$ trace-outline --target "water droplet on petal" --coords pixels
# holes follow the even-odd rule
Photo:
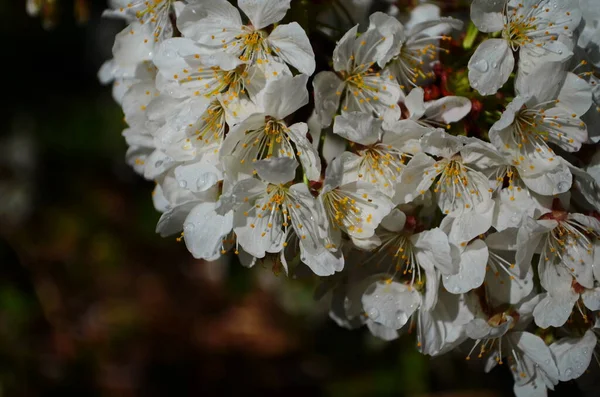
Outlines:
[[[489,68],[489,64],[488,63],[485,59],[481,59],[473,64],[473,68],[477,71],[481,73],[483,73],[487,72]]]
[[[573,371],[571,368],[567,368],[565,371],[565,375],[566,377],[570,377],[572,375]]]
[[[376,319],[379,317],[379,313],[378,309],[374,308],[370,308],[367,313],[368,317],[372,319]]]
[[[568,182],[562,181],[558,183],[557,188],[560,193],[566,192],[569,188]]]
[[[185,189],[187,186],[187,181],[183,180],[181,180],[180,182],[179,180],[179,185],[180,187]]]

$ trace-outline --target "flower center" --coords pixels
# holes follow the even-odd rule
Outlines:
[[[361,207],[356,204],[360,201],[367,202],[368,198],[367,194],[360,196],[343,191],[338,188],[325,194],[324,201],[325,208],[334,229],[339,229],[346,232],[353,232],[362,233],[362,225],[364,221],[370,222],[372,215],[364,219],[362,212]]]
[[[599,237],[593,229],[584,226],[572,220],[560,221],[558,226],[549,233],[542,250],[542,260],[563,266],[574,276],[575,268],[569,266],[569,263],[574,264],[578,262],[581,264],[586,264],[587,260],[591,260],[593,253],[593,241]]]
[[[264,126],[254,130],[249,130],[245,131],[245,135],[241,142],[241,148],[245,150],[240,163],[244,164],[248,159],[254,162],[264,159],[268,159],[274,156],[294,158],[295,156],[294,148],[287,133],[288,128],[282,121],[267,117],[266,121]]]
[[[465,166],[459,156],[457,156],[450,160],[443,160],[434,164],[435,169],[440,175],[435,185],[434,192],[439,195],[440,200],[443,205],[443,212],[446,214],[456,211],[471,210],[484,199],[476,183],[482,181],[477,181],[475,176],[467,166]],[[428,172],[426,170],[426,177]]]
[[[220,144],[224,138],[225,132],[225,113],[220,101],[213,101],[196,125],[193,133],[198,141],[203,141],[205,145],[216,144]]]
[[[244,33],[236,37],[240,47],[240,52],[239,59],[245,62],[252,62],[256,61],[256,63],[261,64],[266,60],[264,55],[267,51],[265,40],[266,33],[259,30],[253,30],[245,25],[244,30],[249,32],[248,33]],[[233,43],[234,46],[237,43]]]
[[[359,153],[363,159],[361,165],[361,172],[358,176],[374,184],[378,184],[382,185],[386,188],[393,186],[405,165],[403,154],[396,150],[391,146],[381,144],[377,144],[367,148]]]
[[[513,13],[509,18],[509,20],[503,32],[503,38],[508,41],[513,49],[514,50],[526,44],[532,43],[534,40],[527,35],[536,29],[535,22],[536,24],[536,17],[532,17],[528,18],[523,14],[516,15]]]

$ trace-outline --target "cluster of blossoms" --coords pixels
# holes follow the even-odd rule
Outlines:
[[[600,3],[595,0],[473,0],[464,20],[442,16],[439,6],[423,3],[408,11],[388,2],[348,31],[343,19],[332,17],[340,2],[301,1],[300,11],[320,10],[315,22],[304,26],[295,21],[291,0],[237,0],[237,7],[225,0],[112,0],[108,16],[123,18],[129,24],[115,39],[113,56],[100,71],[101,81],[113,82],[115,99],[122,105],[128,127],[123,134],[129,146],[126,159],[138,173],[155,182],[154,205],[162,214],[156,231],[164,236],[176,235],[195,258],[211,261],[234,254],[245,267],[268,259],[276,269],[293,275],[306,268],[323,280],[318,294],[331,298],[331,316],[341,327],[367,327],[372,334],[388,341],[414,332],[420,352],[434,356],[460,348],[484,361],[486,371],[505,362],[514,375],[516,396],[543,396],[559,382],[579,378],[588,368],[596,349],[600,314],[600,152],[595,152],[600,135],[600,50]],[[344,16],[360,14],[364,6]]]

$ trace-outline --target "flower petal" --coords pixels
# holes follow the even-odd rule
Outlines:
[[[503,21],[503,9],[506,2],[494,0],[473,0],[471,7],[471,11],[470,15],[473,22],[481,32],[490,33],[502,30],[504,26]]]
[[[238,6],[249,18],[255,29],[260,29],[276,23],[283,19],[290,7],[290,0],[238,0]]]
[[[495,94],[507,81],[514,68],[514,58],[511,49],[506,40],[500,39],[490,39],[481,43],[469,61],[468,67],[469,71],[468,75],[471,86],[477,90],[483,96]]]
[[[315,69],[315,56],[309,40],[305,32],[297,22],[277,26],[271,33],[268,38],[270,46],[278,57],[282,59],[287,63],[295,67],[301,73],[309,76],[313,74]]]
[[[340,106],[341,92],[344,87],[344,83],[335,73],[328,71],[324,71],[317,74],[313,81],[315,104],[315,111],[322,127],[326,127],[330,126],[333,119]]]

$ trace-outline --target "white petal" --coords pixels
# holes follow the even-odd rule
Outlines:
[[[314,252],[311,250],[305,250],[301,241],[300,245],[301,251],[301,259],[312,271],[315,275],[324,277],[332,275],[336,272],[342,271],[344,266],[344,257],[342,256],[338,257],[324,247],[318,251]]]
[[[459,152],[464,147],[464,140],[452,135],[448,134],[442,129],[437,129],[423,136],[421,143],[424,151],[433,155],[446,158],[450,158]]]
[[[207,190],[214,186],[218,181],[223,179],[223,173],[213,164],[203,161],[179,166],[174,170],[175,176],[181,188],[187,189],[193,192],[202,192]]]
[[[200,43],[220,47],[223,39],[227,42],[231,41],[241,30],[243,23],[238,9],[225,0],[213,0],[205,2],[201,2],[187,5],[183,10],[177,21],[177,27],[185,37]]]
[[[414,235],[410,238],[414,246],[419,249],[418,256],[422,254],[427,255],[436,269],[444,275],[456,274],[458,270],[453,264],[451,256],[450,247],[448,240],[448,236],[439,228],[434,228]]]
[[[545,196],[551,196],[561,194],[567,192],[571,188],[573,181],[572,171],[564,164],[559,164],[555,167],[543,170],[539,173],[531,174],[521,168],[518,170],[520,171],[519,175],[529,189],[538,194]]]
[[[342,184],[355,182],[359,179],[357,176],[348,182],[344,181],[346,174],[349,173],[351,168],[354,168],[356,163],[361,161],[360,157],[354,153],[348,152],[343,152],[342,154],[331,161],[327,167],[326,171],[326,175],[321,193],[326,193],[342,185]]]
[[[296,154],[299,158],[306,176],[310,180],[319,180],[321,173],[321,161],[318,152],[311,144],[307,137],[308,127],[305,123],[297,123],[287,128],[289,129],[288,134],[295,145],[297,150]]]
[[[418,120],[422,118],[426,111],[424,99],[424,91],[421,87],[416,87],[411,90],[409,94],[405,97],[404,103],[408,110],[409,111],[410,119],[414,120]]]
[[[222,239],[232,230],[233,224],[233,213],[230,212],[223,216],[219,215],[215,212],[215,203],[202,203],[193,208],[183,223],[184,237],[185,242],[188,249],[196,259],[203,259],[210,260],[220,255],[222,244]]]
[[[500,39],[490,39],[481,43],[469,61],[468,67],[469,71],[468,75],[471,86],[477,90],[482,95],[491,95],[496,93],[507,81],[514,68],[514,58],[511,49],[506,40]]]
[[[174,164],[173,159],[162,152],[155,150],[145,161],[146,166],[144,170],[144,177],[147,179],[154,179],[164,173],[171,168]]]
[[[503,29],[503,16],[504,2],[493,0],[473,0],[471,7],[471,11],[470,15],[473,22],[481,32],[485,32],[487,33],[499,31]]]
[[[547,386],[544,381],[540,376],[537,376],[526,384],[519,384],[515,383],[513,389],[515,397],[548,397]]]
[[[369,29],[377,29],[382,36],[385,37],[385,41],[380,44],[377,49],[378,55],[376,56],[378,65],[383,68],[391,59],[399,54],[403,42],[405,38],[403,25],[394,17],[381,12],[375,12],[369,16]]]
[[[481,318],[477,318],[470,322],[465,328],[466,334],[472,339],[478,340],[479,339],[493,339],[501,337],[506,334],[512,325],[514,321],[512,317],[508,317],[507,320],[499,325],[495,326],[490,325],[487,321]]]
[[[347,32],[344,35],[338,42],[334,50],[333,55],[333,66],[335,71],[348,71],[351,60],[352,55],[354,50],[354,43],[357,36],[358,29],[358,25],[356,25]]]
[[[512,332],[509,336],[511,342],[515,344],[517,348],[521,350],[525,355],[529,359],[535,364],[551,379],[557,379],[559,375],[556,365],[549,348],[543,340],[538,336],[528,332]]]
[[[459,270],[458,274],[454,275],[447,275],[442,277],[444,286],[448,291],[455,294],[467,292],[482,285],[484,281],[486,272],[486,267],[489,255],[488,249],[485,243],[481,240],[476,240],[469,245],[461,255]]]
[[[151,60],[154,48],[154,37],[151,24],[142,24],[136,21],[117,34],[113,47],[113,54],[115,62],[120,67],[129,67],[133,65],[137,65],[142,62]]]
[[[293,77],[289,76],[285,76],[271,82],[266,87],[263,95],[262,104],[266,114],[275,118],[281,120],[290,115],[308,103],[308,91],[306,85],[309,76],[303,74]]]
[[[260,29],[276,23],[282,20],[290,7],[290,0],[238,0],[238,6],[249,18],[255,28]]]
[[[276,158],[267,159],[255,162],[253,165],[258,174],[259,177],[264,181],[275,184],[284,184],[291,181],[295,178],[296,171],[298,164],[294,158],[280,157]]]
[[[397,209],[393,209],[381,222],[381,226],[390,231],[395,232],[401,232],[404,228],[406,221],[406,215],[401,211]]]
[[[567,109],[578,117],[580,117],[588,111],[592,105],[592,93],[590,85],[584,80],[575,74],[573,73],[567,73],[565,80],[559,94],[558,99],[560,101],[559,106]]]
[[[564,382],[578,378],[585,373],[590,364],[593,353],[597,342],[597,338],[592,330],[588,330],[582,338],[574,338],[570,337],[562,338],[555,342],[549,347],[554,356],[559,372],[559,380]]]
[[[441,355],[455,348],[467,338],[464,328],[466,324],[473,320],[473,314],[463,295],[453,295],[441,288],[439,292],[439,297],[436,306],[429,312],[420,309],[419,313],[417,335],[417,339],[421,345],[419,349],[423,354],[427,354],[433,356]]]
[[[387,327],[398,330],[404,326],[420,304],[420,295],[414,290],[412,290],[403,284],[395,282],[378,281],[366,290],[362,297],[362,302],[365,312],[370,319]]]
[[[181,205],[179,205],[162,214],[156,226],[156,232],[163,237],[167,237],[183,231],[183,224],[190,212],[199,202],[188,202]]]
[[[461,120],[470,113],[472,106],[471,102],[468,98],[455,96],[450,96],[425,103],[426,109],[425,115],[426,119],[438,121],[447,124],[456,122]]]
[[[495,204],[492,200],[487,200],[482,202],[479,206],[472,210],[457,213],[456,216],[452,215],[454,219],[449,234],[449,238],[450,242],[458,245],[468,242],[479,235],[487,232],[491,228],[494,212]]]
[[[373,336],[375,336],[385,341],[391,341],[397,339],[400,335],[399,331],[393,328],[390,328],[369,319],[367,319],[366,325]]]
[[[518,272],[512,273],[499,268],[496,273],[490,269],[486,273],[485,282],[486,286],[486,290],[492,302],[500,305],[506,303],[515,304],[521,301],[530,294],[534,287],[533,276],[533,271],[531,267],[524,277],[520,279]]]
[[[536,306],[533,313],[536,325],[542,328],[555,327],[560,327],[565,324],[571,314],[573,307],[579,296],[574,293],[567,293],[565,294],[557,295],[553,296],[549,294]]]
[[[581,297],[585,306],[592,311],[596,311],[600,310],[600,288],[594,288],[592,289],[588,289],[581,294]]]
[[[431,186],[433,182],[431,179],[423,178],[424,172],[429,172],[433,178],[435,176],[434,159],[423,153],[417,153],[412,159],[402,173],[393,199],[394,203],[402,204],[411,202],[421,195],[423,191],[427,191]]]
[[[277,26],[269,36],[269,40],[270,46],[278,57],[282,59],[287,63],[295,67],[299,72],[310,76],[314,73],[315,67],[315,58],[313,50],[309,40],[305,32],[297,22]]]
[[[328,71],[317,73],[313,81],[315,104],[315,111],[319,118],[322,127],[328,127],[331,123],[339,108],[340,102],[340,96],[344,86],[344,82],[338,78],[336,74]]]
[[[381,133],[381,128],[383,121],[359,112],[352,112],[340,116],[336,116],[333,131],[336,134],[352,142],[359,143],[363,145],[372,145],[378,141]]]
[[[534,254],[539,243],[546,235],[548,233],[558,226],[558,222],[536,222],[535,220],[528,218],[520,228],[517,235],[517,253],[516,258],[517,266],[521,267],[524,266],[529,267]]]

